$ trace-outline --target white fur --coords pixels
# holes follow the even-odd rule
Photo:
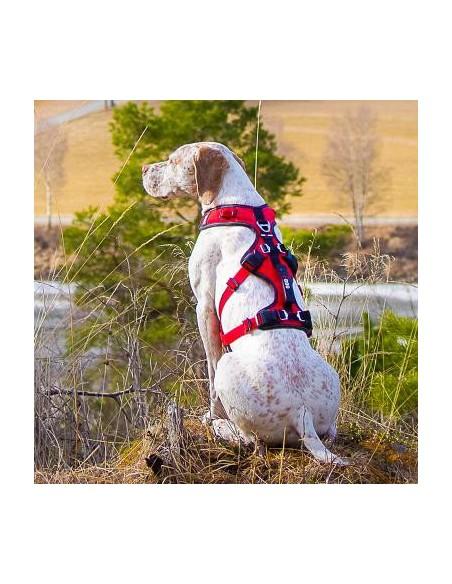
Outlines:
[[[219,336],[218,305],[228,280],[239,270],[241,257],[254,241],[255,234],[244,226],[218,226],[200,232],[189,261],[189,275],[192,288],[197,300],[197,315],[199,329],[206,353],[209,374],[212,424],[218,436],[232,440],[260,440],[270,445],[298,445],[301,440],[317,460],[341,464],[345,462],[334,455],[320,442],[319,436],[334,437],[340,397],[340,385],[337,373],[311,346],[308,338],[303,331],[292,329],[257,330],[238,339],[231,346],[232,352],[224,353]],[[193,163],[198,148],[205,143],[182,146],[170,156],[178,160],[177,169],[172,170],[170,163],[146,169],[143,181],[147,191],[154,196],[196,195],[190,185]],[[274,300],[271,285],[251,274],[225,305],[222,318],[223,330],[227,332]],[[203,212],[218,205],[239,204],[258,206],[265,203],[231,152],[223,145],[208,142],[209,147],[220,149],[229,163],[218,194],[210,205],[203,205]],[[297,297],[303,307],[303,301],[296,286]]]

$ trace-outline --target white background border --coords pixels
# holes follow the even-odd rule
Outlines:
[[[450,52],[450,22],[443,3],[406,1],[278,2],[160,2],[40,2],[32,4],[18,2],[3,9],[2,171],[3,201],[2,266],[5,277],[2,289],[2,453],[5,557],[2,569],[10,572],[7,582],[135,582],[141,577],[158,581],[239,582],[333,581],[338,582],[407,582],[415,579],[444,580],[448,539],[440,531],[450,518],[447,490],[450,482],[450,311],[449,261],[451,137]],[[275,99],[419,99],[420,148],[421,414],[420,485],[405,486],[318,485],[314,486],[34,486],[32,472],[33,390],[32,343],[33,99],[96,99],[106,97],[118,99],[213,98]]]

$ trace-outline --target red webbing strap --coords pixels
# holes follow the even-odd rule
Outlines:
[[[220,337],[223,345],[227,346],[242,336],[258,328],[257,316],[251,319],[245,319],[242,323],[225,334],[220,332]]]
[[[218,315],[220,320],[225,305],[227,301],[251,273],[249,271],[242,267],[236,274],[234,277],[229,279],[226,284],[226,288],[221,297],[219,304]]]

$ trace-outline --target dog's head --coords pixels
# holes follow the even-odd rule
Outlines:
[[[237,156],[224,145],[210,142],[201,142],[182,146],[173,152],[166,161],[142,167],[144,189],[149,195],[161,199],[167,199],[177,197],[190,197],[199,199],[205,205],[210,205],[219,192],[226,172],[232,170],[243,172],[244,164]]]

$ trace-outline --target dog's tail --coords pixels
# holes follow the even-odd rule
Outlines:
[[[300,411],[296,425],[297,431],[304,445],[314,457],[317,461],[338,465],[345,465],[349,464],[347,461],[335,455],[326,448],[320,439],[315,429],[311,412],[304,406],[303,406]]]

